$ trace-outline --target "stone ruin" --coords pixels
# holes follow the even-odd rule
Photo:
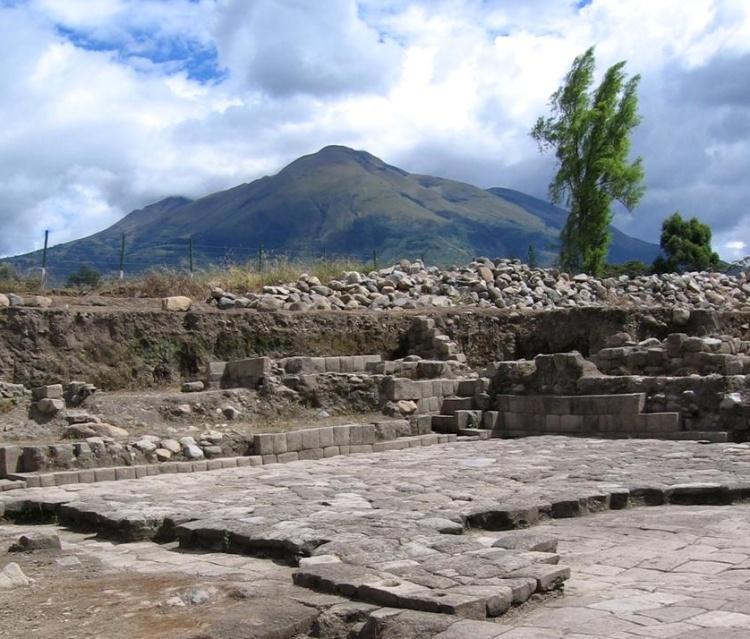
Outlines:
[[[102,422],[99,418],[69,410],[66,437],[78,441],[26,446],[8,445],[0,447],[0,474],[4,488],[129,478],[164,472],[187,472],[239,465],[256,465],[419,446],[464,439],[553,435],[744,442],[750,439],[750,406],[746,400],[746,375],[750,373],[750,342],[722,335],[697,337],[679,333],[637,342],[624,332],[612,336],[606,346],[586,359],[578,352],[537,355],[533,360],[493,362],[481,371],[471,371],[456,342],[439,332],[431,318],[416,317],[404,337],[406,357],[385,362],[380,355],[321,357],[252,358],[207,364],[205,378],[182,384],[185,394],[221,389],[250,388],[263,400],[324,406],[333,401],[368,411],[382,411],[384,418],[370,423],[308,429],[292,432],[229,437],[215,432],[175,439],[146,436],[128,443],[126,431]],[[31,389],[32,411],[44,416],[74,408],[96,391],[94,385],[71,381],[66,390],[59,384]],[[6,384],[4,392],[24,397],[29,392]]]
[[[746,401],[746,375],[750,374],[750,342],[722,335],[696,337],[680,332],[638,342],[625,332],[612,336],[606,346],[586,357],[577,352],[542,354],[528,360],[493,362],[479,371],[471,369],[457,343],[439,332],[432,318],[416,317],[403,337],[405,358],[385,361],[381,355],[270,358],[260,357],[208,364],[203,378],[183,383],[182,390],[186,394],[245,388],[257,392],[260,400],[292,402],[350,402],[384,413],[376,421],[234,437],[213,433],[173,440],[149,436],[127,442],[128,435],[92,416],[76,412],[97,389],[84,381],[50,385],[28,390],[16,385],[0,384],[0,392],[18,402],[31,401],[30,410],[42,418],[66,413],[70,441],[39,445],[0,445],[0,491],[255,466],[436,445],[458,441],[549,435],[619,438],[691,439],[707,442],[748,441],[750,407]],[[297,585],[378,605],[481,619],[499,616],[536,594],[559,589],[571,572],[559,563],[555,540],[528,533],[499,538],[488,550],[475,539],[445,540],[445,534],[461,534],[466,526],[495,530],[525,527],[544,516],[562,517],[627,507],[637,495],[615,492],[556,500],[545,511],[519,508],[480,509],[463,522],[448,519],[426,522],[416,533],[437,532],[426,545],[441,558],[385,562],[378,571],[356,562],[372,550],[373,538],[366,536],[357,555],[338,557],[334,541],[330,553],[314,552],[318,534],[303,529],[282,540],[252,533],[237,522],[193,520],[180,521],[172,531],[182,547],[250,552],[279,548],[299,562],[293,579]],[[153,538],[156,524],[134,514],[132,521],[106,509],[106,504],[56,504],[65,521],[82,524],[94,517],[102,530],[127,540]],[[445,565],[467,571],[462,585],[445,585]],[[670,503],[678,503],[692,487],[675,488]],[[484,574],[501,575],[497,584],[488,585],[480,576]],[[28,509],[31,501],[8,506]]]

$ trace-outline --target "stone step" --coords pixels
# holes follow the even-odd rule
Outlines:
[[[0,486],[0,490],[9,490],[23,488],[51,487],[69,484],[137,479],[145,477],[164,474],[187,473],[265,465],[275,463],[285,463],[302,459],[298,453],[286,453],[222,458],[197,461],[165,462],[140,465],[30,473],[10,473]],[[428,433],[430,434],[402,437],[388,441],[381,441],[370,445],[348,446],[344,454],[372,453],[457,442],[457,433],[448,434]],[[308,459],[323,459],[323,455]]]
[[[437,433],[448,434],[455,434],[459,432],[458,424],[454,415],[433,415],[431,423],[432,430]]]
[[[475,408],[474,397],[450,397],[443,400],[440,410],[440,414],[445,415],[454,415],[459,410],[471,410]]]
[[[605,433],[551,433],[540,430],[518,429],[494,429],[491,433],[491,438],[517,438],[539,436],[556,436],[613,439],[650,439],[696,441],[707,441],[713,443],[724,443],[729,441],[728,433],[724,431],[678,431],[657,433],[637,431],[626,433],[617,433],[613,432]]]

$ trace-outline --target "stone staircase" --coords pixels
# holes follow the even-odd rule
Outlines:
[[[485,425],[492,430],[492,437],[517,437],[537,435],[591,436],[609,438],[650,438],[676,440],[699,440],[715,442],[728,442],[727,431],[691,431],[683,429],[681,416],[678,412],[644,413],[645,393],[634,394],[566,396],[529,395],[525,396],[501,395],[495,398],[496,411],[488,411],[485,415]]]
[[[645,394],[635,394],[571,396],[533,395],[499,395],[492,400],[494,410],[484,409],[488,402],[482,395],[467,394],[472,388],[471,381],[481,384],[483,380],[463,380],[461,386],[464,393],[441,398],[440,411],[430,416],[431,429],[437,433],[486,438],[510,438],[545,435],[584,436],[608,438],[649,438],[673,440],[696,440],[718,442],[728,442],[728,433],[724,431],[693,431],[684,429],[681,416],[678,412],[644,413]]]

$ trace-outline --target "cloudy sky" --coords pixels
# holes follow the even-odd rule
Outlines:
[[[0,0],[0,256],[40,249],[46,228],[54,245],[104,229],[131,211],[170,195],[197,197],[274,173],[294,159],[334,143],[362,149],[406,170],[463,180],[481,187],[502,186],[544,197],[554,169],[552,158],[541,155],[528,133],[577,54],[595,44],[599,70],[626,59],[628,73],[642,75],[639,95],[643,122],[633,135],[633,152],[645,160],[647,194],[633,215],[618,213],[615,224],[631,235],[657,243],[662,219],[676,211],[711,224],[715,249],[728,261],[750,253],[750,3],[745,0],[229,0]]]

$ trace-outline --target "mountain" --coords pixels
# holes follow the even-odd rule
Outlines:
[[[412,174],[387,164],[367,152],[329,145],[316,153],[295,160],[277,174],[194,200],[174,196],[133,212],[109,228],[93,235],[48,249],[47,266],[51,276],[61,279],[84,263],[104,273],[118,272],[124,242],[124,271],[131,273],[162,265],[186,266],[191,256],[196,269],[226,261],[248,262],[262,252],[297,259],[343,256],[386,263],[405,258],[422,258],[429,263],[463,263],[479,255],[524,257],[532,245],[540,264],[550,263],[557,254],[558,237],[566,216],[565,210],[519,192],[500,188],[485,190],[460,182],[431,176]],[[650,263],[659,252],[658,246],[634,239],[615,231],[610,257],[613,262],[639,258]],[[41,251],[6,259],[21,271],[41,264]]]

